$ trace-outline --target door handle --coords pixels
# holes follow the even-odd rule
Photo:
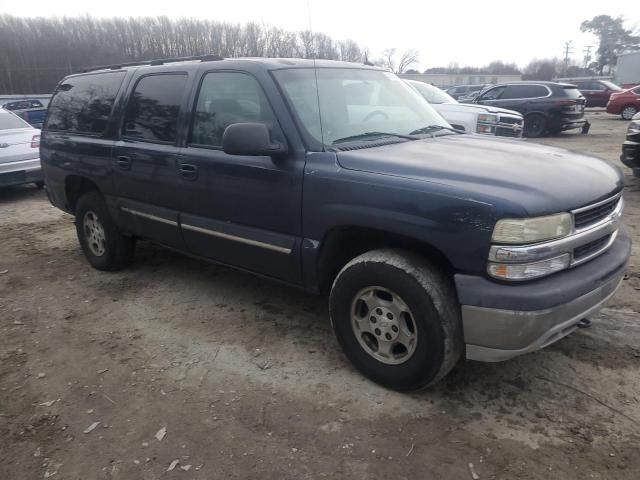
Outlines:
[[[180,173],[182,177],[188,180],[196,180],[198,175],[198,168],[196,165],[187,163],[180,163],[179,168]]]
[[[118,166],[121,170],[130,170],[131,168],[131,158],[126,156],[118,156],[117,158],[117,162],[116,162]]]

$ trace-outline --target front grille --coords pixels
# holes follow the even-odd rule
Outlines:
[[[620,199],[617,197],[611,200],[592,208],[587,209],[574,214],[574,224],[576,229],[584,228],[605,218],[614,211]]]
[[[611,234],[609,234],[596,240],[590,242],[574,249],[573,254],[574,260],[579,260],[588,256],[596,252],[605,247],[611,238]]]
[[[508,127],[497,127],[495,132],[496,136],[511,137],[520,137],[522,131],[518,130],[513,130],[512,128]]]
[[[518,123],[518,124],[522,123],[522,119],[517,117],[510,117],[500,116],[499,122],[501,123],[508,124],[513,124]]]

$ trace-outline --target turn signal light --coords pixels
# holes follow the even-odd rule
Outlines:
[[[40,144],[40,135],[35,135],[32,137],[31,144],[31,148],[39,148]]]

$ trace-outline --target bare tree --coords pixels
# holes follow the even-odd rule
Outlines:
[[[397,69],[395,71],[396,73],[401,74],[405,72],[408,68],[415,64],[419,61],[419,53],[417,50],[409,49],[410,50],[405,50],[402,54],[398,63]]]
[[[362,61],[364,54],[358,44],[350,40],[337,42],[327,35],[317,32],[293,32],[256,23],[240,24],[190,18],[172,19],[165,17],[115,18],[95,19],[91,17],[21,18],[0,14],[0,93],[42,93],[51,92],[59,80],[66,75],[94,66],[160,58],[197,55],[213,53],[228,57],[254,56],[340,59],[356,62]]]
[[[385,67],[398,74],[404,73],[407,69],[419,61],[419,53],[415,50],[410,49],[405,51],[400,55],[400,59],[396,62],[397,48],[389,48],[384,51],[382,58],[375,62],[378,65]]]

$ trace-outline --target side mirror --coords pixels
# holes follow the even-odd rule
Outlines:
[[[288,147],[277,142],[272,142],[270,136],[269,131],[265,124],[261,123],[236,123],[228,126],[223,133],[222,146],[224,152],[231,155],[268,156],[280,155],[286,153]]]

